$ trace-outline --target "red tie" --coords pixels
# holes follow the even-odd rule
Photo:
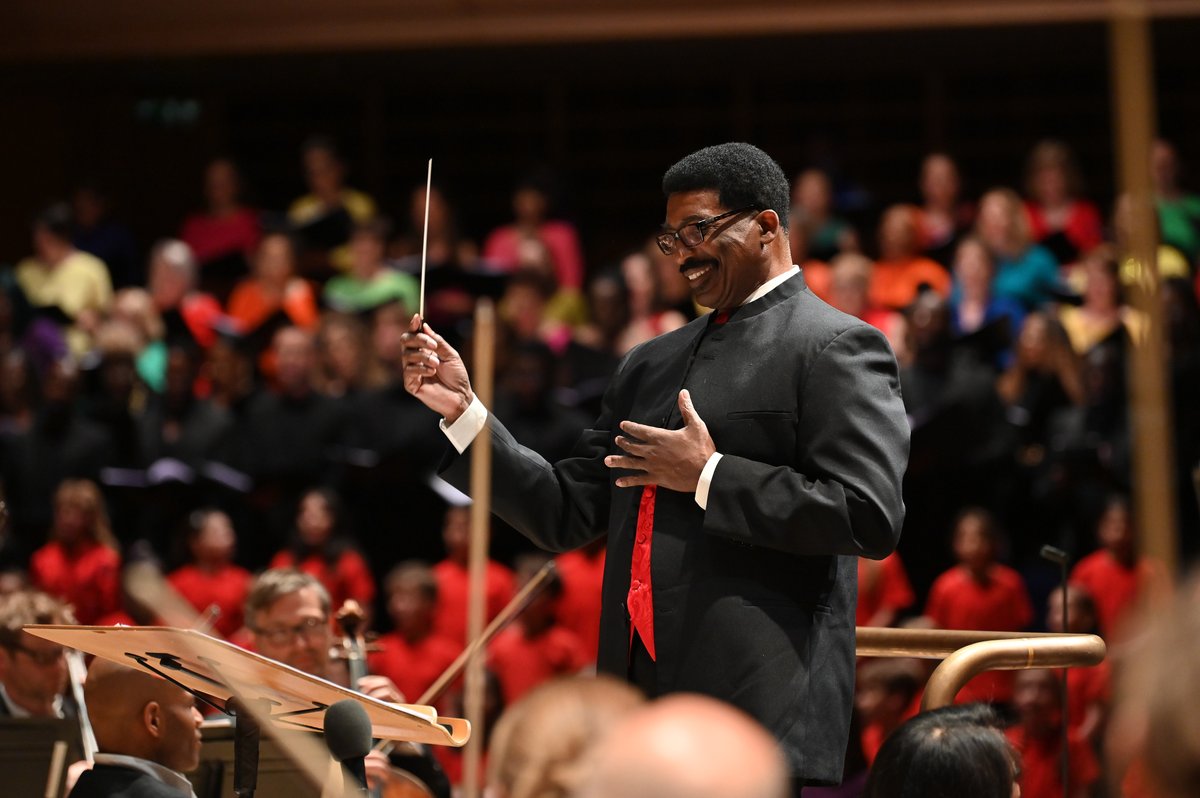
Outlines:
[[[657,485],[646,485],[643,490],[639,506],[631,565],[631,579],[626,603],[631,621],[630,641],[632,645],[634,631],[639,635],[651,659],[656,661],[651,564],[651,554]],[[729,318],[729,311],[715,311],[712,322],[723,325]]]
[[[654,620],[651,573],[651,546],[657,485],[646,485],[643,489],[639,507],[631,567],[631,578],[627,601],[627,607],[631,620],[631,645],[634,631],[639,634],[651,659],[656,660],[654,636]]]

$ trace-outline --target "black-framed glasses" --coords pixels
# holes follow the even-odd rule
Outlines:
[[[42,650],[35,650],[19,644],[14,644],[6,647],[15,652],[19,652],[24,654],[40,667],[48,667],[56,664],[64,659],[66,651],[65,647],[59,646],[52,649]]]
[[[701,244],[705,239],[707,230],[710,226],[723,219],[750,211],[759,211],[758,206],[750,205],[689,223],[672,232],[663,232],[656,237],[657,245],[665,255],[674,254],[677,239],[689,248],[693,248]]]
[[[276,627],[256,630],[257,635],[273,645],[280,646],[288,643],[297,636],[307,639],[314,639],[318,634],[328,631],[329,623],[328,618],[320,618],[310,617],[295,625],[284,627]]]

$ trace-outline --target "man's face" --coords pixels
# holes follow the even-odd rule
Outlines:
[[[677,267],[688,280],[695,301],[706,307],[726,309],[737,307],[765,280],[769,270],[769,261],[761,249],[752,242],[752,231],[756,214],[748,211],[744,214],[736,214],[706,227],[704,240],[696,247],[690,248],[677,240],[674,256]],[[684,225],[731,211],[719,203],[717,190],[707,189],[673,194],[668,197],[666,227],[667,231],[676,231]]]
[[[281,598],[267,608],[256,613],[253,622],[256,650],[263,655],[323,679],[327,676],[332,635],[327,612],[323,610],[317,592],[309,586]]]
[[[203,717],[196,707],[194,697],[182,689],[171,689],[159,702],[163,732],[161,738],[161,748],[157,761],[167,767],[182,773],[194,770],[199,766],[201,747],[201,725]]]
[[[12,699],[27,709],[40,706],[48,707],[65,691],[68,683],[67,663],[62,646],[28,634],[21,634],[19,647],[9,648],[0,648],[0,681]]]

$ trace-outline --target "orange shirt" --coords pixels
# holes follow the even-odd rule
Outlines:
[[[310,283],[300,278],[292,278],[285,288],[281,299],[267,294],[259,281],[253,278],[246,278],[236,285],[228,301],[228,315],[240,323],[245,332],[251,332],[272,316],[276,311],[283,310],[294,325],[306,328],[314,328],[320,318],[316,295]]]
[[[951,288],[951,276],[943,266],[928,258],[918,256],[906,260],[894,261],[879,261],[873,267],[868,288],[869,305],[897,310],[905,308],[915,300],[920,286],[925,283],[942,296],[948,298]]]

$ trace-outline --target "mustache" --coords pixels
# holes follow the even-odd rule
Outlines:
[[[698,259],[690,258],[679,267],[680,274],[684,274],[688,271],[694,269],[702,268],[706,266],[717,266],[717,259]]]

